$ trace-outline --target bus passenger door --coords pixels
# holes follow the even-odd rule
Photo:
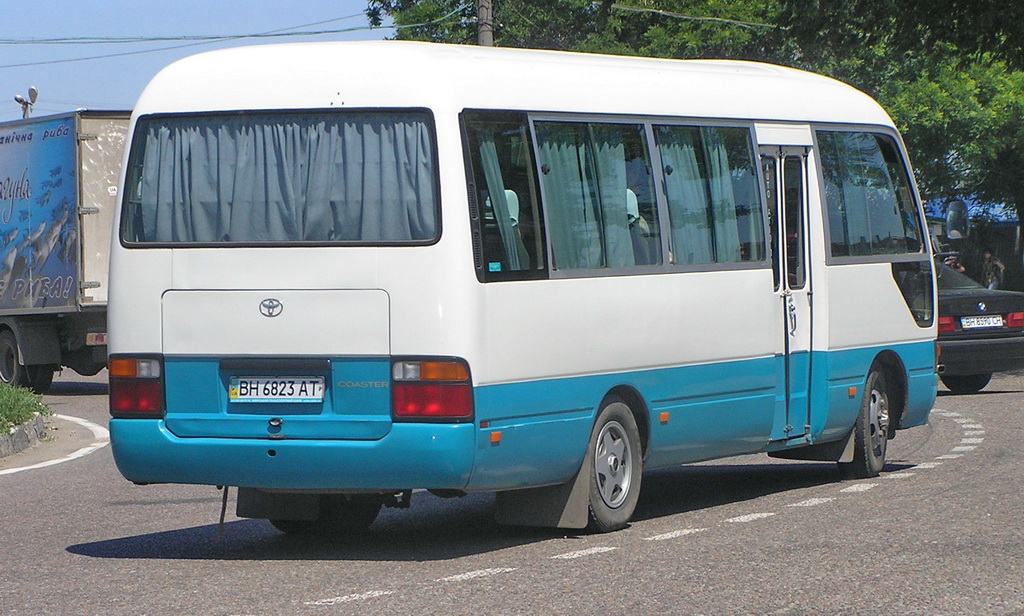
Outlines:
[[[780,312],[779,326],[783,340],[782,383],[784,388],[785,420],[783,426],[777,421],[771,440],[782,440],[802,437],[809,432],[809,398],[811,343],[811,282],[807,265],[807,194],[806,147],[761,147],[761,158],[768,200],[775,292],[779,300]]]

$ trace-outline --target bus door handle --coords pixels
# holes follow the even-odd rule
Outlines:
[[[790,326],[789,330],[789,334],[791,337],[795,337],[797,326],[797,312],[791,297],[787,298],[787,302],[789,321]]]

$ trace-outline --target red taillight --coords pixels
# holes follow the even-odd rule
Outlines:
[[[955,323],[953,317],[942,317],[940,316],[938,320],[938,330],[940,333],[947,332],[951,332],[955,331]]]
[[[154,358],[120,358],[111,358],[109,365],[110,378],[109,389],[110,413],[115,418],[161,418],[164,410],[164,382],[162,376],[162,361]]]
[[[1017,312],[1013,313],[1009,313],[1006,318],[1006,326],[1010,328],[1020,328],[1024,327],[1024,312]]]
[[[408,418],[467,419],[473,415],[473,400],[471,387],[467,384],[396,384],[393,389],[393,410],[396,418]]]
[[[428,420],[449,421],[472,420],[474,411],[472,386],[468,366],[461,360],[400,360],[392,364],[392,410],[395,420],[406,420],[415,421]]]

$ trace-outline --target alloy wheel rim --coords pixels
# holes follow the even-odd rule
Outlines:
[[[599,493],[605,505],[613,509],[622,505],[628,497],[631,483],[633,460],[632,452],[626,432],[622,425],[615,421],[610,421],[603,426],[597,438],[595,454],[595,476]]]
[[[888,437],[889,413],[887,399],[884,393],[873,389],[870,394],[869,413],[869,417],[871,436],[871,446],[876,455],[882,455],[885,450]]]

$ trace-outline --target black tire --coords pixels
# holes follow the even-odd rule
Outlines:
[[[939,377],[942,382],[953,394],[971,394],[979,392],[982,389],[990,382],[993,373],[983,373],[985,374],[961,375],[943,375]]]
[[[589,520],[588,529],[595,532],[608,532],[625,528],[632,517],[637,503],[641,486],[642,468],[642,450],[638,428],[630,408],[618,398],[610,398],[598,414],[589,444],[592,460],[590,469]]]
[[[28,388],[39,394],[45,394],[51,385],[57,366],[49,365],[35,365],[27,366],[20,364],[17,341],[13,332],[9,330],[5,330],[0,333],[0,381],[9,385]]]
[[[885,375],[873,367],[867,378],[860,409],[854,430],[855,443],[854,460],[848,463],[839,463],[839,467],[845,476],[853,478],[866,478],[878,476],[884,467],[890,426],[889,403],[888,390]]]
[[[270,523],[277,529],[287,534],[301,535],[322,534],[347,535],[367,529],[376,520],[382,505],[382,500],[376,496],[325,495],[321,497],[320,517],[315,520],[300,520],[270,519]]]
[[[31,383],[27,368],[20,363],[17,341],[13,332],[9,330],[5,330],[0,333],[0,381],[9,385],[21,387],[28,387]]]

